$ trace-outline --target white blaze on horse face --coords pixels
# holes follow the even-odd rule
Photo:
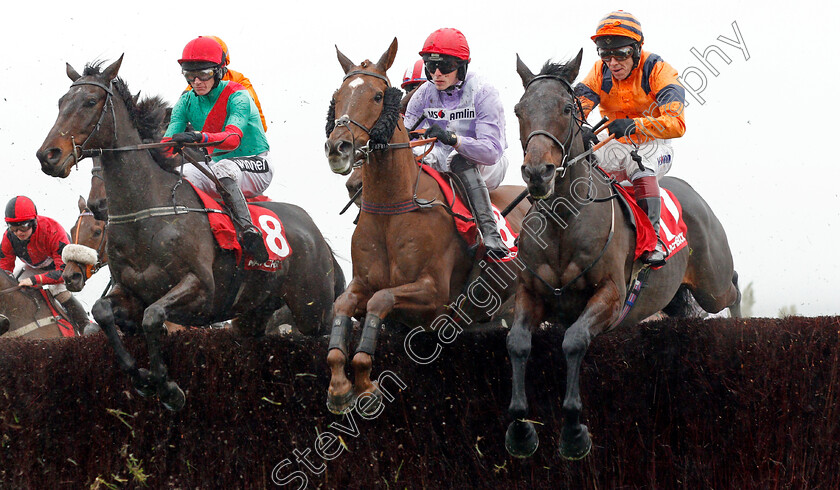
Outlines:
[[[350,88],[354,89],[363,84],[364,82],[361,77],[358,77],[350,82],[348,85]]]

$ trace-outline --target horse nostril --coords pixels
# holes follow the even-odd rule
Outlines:
[[[555,172],[556,166],[552,164],[546,164],[542,167],[542,171],[541,175],[544,180],[549,180],[553,177]]]
[[[53,147],[47,150],[43,156],[38,158],[42,161],[51,164],[55,164],[59,162],[62,154],[62,149]]]
[[[351,142],[345,140],[341,140],[337,147],[337,148],[340,154],[345,155],[351,154],[353,150],[353,146]]]

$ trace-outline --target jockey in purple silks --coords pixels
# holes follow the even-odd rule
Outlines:
[[[420,54],[424,59],[428,82],[417,89],[407,107],[405,117],[405,126],[412,129],[420,120],[426,129],[425,136],[439,139],[432,150],[423,160],[436,170],[452,173],[463,184],[485,246],[490,257],[501,258],[510,253],[501,238],[493,215],[488,191],[497,188],[504,178],[508,166],[504,111],[498,91],[489,83],[473,73],[467,73],[470,51],[464,35],[456,29],[444,28],[434,32],[428,37]],[[414,150],[421,155],[426,149],[419,147]]]

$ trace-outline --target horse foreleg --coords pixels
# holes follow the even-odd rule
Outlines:
[[[327,362],[331,372],[331,377],[328,392],[327,407],[334,414],[344,414],[353,408],[356,398],[352,385],[345,372],[346,363],[349,358],[348,339],[352,326],[352,316],[355,312],[362,296],[362,290],[356,282],[351,282],[346,291],[337,298],[334,304],[334,314],[328,350]]]
[[[167,317],[167,310],[179,308],[189,311],[196,311],[207,301],[206,290],[198,277],[193,274],[186,274],[180,282],[157,301],[144,310],[142,325],[148,347],[151,370],[151,378],[157,388],[159,397],[164,406],[171,411],[177,411],[184,407],[185,401],[185,395],[175,382],[168,380],[167,375],[167,369],[161,355],[160,342],[161,334],[166,331],[164,323]]]
[[[581,315],[565,332],[562,347],[567,367],[567,376],[566,391],[562,407],[564,418],[559,451],[562,457],[572,460],[583,459],[591,450],[591,440],[586,426],[580,423],[582,404],[580,394],[580,370],[583,358],[592,339],[611,324],[618,317],[622,297],[614,283],[608,280],[590,299]]]
[[[507,336],[507,346],[512,368],[512,384],[511,401],[508,411],[513,419],[508,428],[505,439],[505,447],[512,456],[520,458],[530,457],[536,450],[539,444],[539,440],[535,429],[531,422],[524,420],[528,413],[528,406],[525,385],[526,364],[530,354],[532,329],[536,327],[544,316],[544,304],[524,283],[520,283],[517,289],[513,324]]]
[[[143,309],[138,299],[126,293],[118,284],[107,296],[96,301],[91,311],[93,317],[105,333],[108,340],[115,352],[120,369],[131,377],[136,391],[143,396],[154,394],[148,371],[144,370],[138,370],[135,360],[127,350],[117,330],[115,319],[114,309],[119,308],[127,312],[139,312]]]
[[[376,413],[381,407],[382,394],[377,385],[371,381],[370,375],[379,332],[384,319],[397,307],[402,311],[409,311],[416,317],[423,318],[432,314],[448,299],[448,290],[440,291],[435,280],[429,276],[425,276],[416,282],[378,291],[372,295],[367,304],[367,311],[359,343],[351,363],[355,376],[354,382],[356,395],[365,401],[357,401],[357,409],[370,415]],[[448,280],[442,284],[448,284]]]

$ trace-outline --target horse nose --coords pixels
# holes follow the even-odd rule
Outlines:
[[[328,140],[325,144],[325,153],[327,157],[344,159],[352,157],[353,145],[349,140]]]
[[[71,271],[66,270],[62,276],[66,285],[68,290],[72,292],[77,292],[81,291],[82,287],[83,276],[80,271]]]
[[[57,164],[60,162],[62,155],[62,149],[55,147],[51,147],[53,148],[40,149],[36,152],[36,156],[43,166],[46,165],[50,165],[52,166]]]
[[[541,185],[548,184],[553,177],[556,169],[555,165],[548,163],[541,163],[539,164],[523,165],[521,169],[523,179],[527,184],[536,185]]]

